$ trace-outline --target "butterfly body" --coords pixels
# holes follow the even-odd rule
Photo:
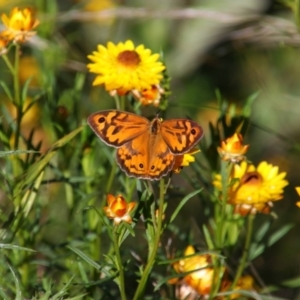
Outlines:
[[[107,110],[94,113],[88,117],[88,123],[102,141],[111,146],[117,148],[116,156],[117,162],[122,170],[129,176],[145,179],[157,180],[166,175],[171,171],[174,164],[176,155],[181,155],[187,152],[198,143],[203,134],[202,128],[195,122],[185,119],[174,119],[163,121],[157,117],[150,122],[148,119],[131,113],[114,110]]]

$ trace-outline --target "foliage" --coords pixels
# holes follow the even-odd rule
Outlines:
[[[284,70],[294,58],[299,42],[299,1],[279,1],[273,6],[281,10],[288,9],[293,22],[277,16],[260,4],[251,4],[255,15],[246,17],[247,8],[228,0],[228,11],[222,6],[212,2],[207,10],[197,0],[184,7],[159,3],[154,11],[147,6],[136,8],[140,3],[127,4],[108,1],[42,1],[20,2],[20,9],[1,6],[6,15],[2,19],[6,29],[0,34],[1,71],[0,76],[1,95],[0,106],[0,229],[1,242],[0,299],[197,299],[201,297],[211,299],[292,299],[291,294],[300,288],[296,252],[289,256],[285,244],[290,245],[299,236],[289,238],[299,224],[299,213],[295,206],[296,194],[293,187],[300,184],[294,179],[299,145],[292,140],[297,137],[298,127],[293,123],[286,132],[279,130],[277,116],[272,115],[272,102],[282,106],[281,97],[286,97],[285,88],[277,85],[277,73],[265,71],[278,59],[278,70]],[[165,120],[177,118],[196,120],[204,130],[199,153],[195,149],[177,156],[177,168],[159,180],[143,180],[127,176],[118,166],[115,156],[116,150],[99,140],[86,122],[88,116],[96,111],[117,108],[150,118],[158,116]],[[111,53],[115,54],[116,71],[113,82],[107,82],[111,77],[110,60],[104,61]],[[98,56],[95,45],[101,45],[103,56],[93,65],[90,60]],[[131,68],[125,75],[120,75],[120,53],[123,64]],[[286,84],[296,95],[298,82],[294,79]],[[259,69],[255,83],[251,77],[252,64]],[[86,66],[97,74],[99,87],[95,85],[95,74],[88,74]],[[135,69],[130,60],[134,53],[135,62],[144,64]],[[269,50],[267,59],[262,59],[261,47]],[[294,111],[283,111],[285,123]],[[226,42],[223,35],[224,25],[228,25]],[[242,71],[236,66],[246,57]],[[296,76],[300,66],[292,64],[295,69]],[[284,267],[276,269],[278,260]],[[290,182],[291,190],[285,188]],[[278,24],[283,25],[278,33]]]

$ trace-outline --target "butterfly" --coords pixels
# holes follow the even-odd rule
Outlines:
[[[162,177],[167,175],[172,169],[175,162],[175,157],[184,154],[194,147],[199,141],[203,135],[203,129],[196,122],[186,119],[172,119],[162,121],[158,116],[151,121],[141,116],[132,113],[116,110],[105,110],[91,114],[88,118],[87,122],[92,129],[101,140],[110,146],[117,148],[116,155],[117,162],[121,169],[130,177],[153,180],[158,180]]]

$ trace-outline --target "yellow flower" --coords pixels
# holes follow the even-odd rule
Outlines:
[[[253,165],[243,161],[240,165],[236,164],[234,165],[230,179],[231,184],[229,184],[228,193],[228,202],[236,206],[236,211],[243,215],[247,213],[254,213],[258,212],[268,213],[272,205],[272,201],[276,201],[282,199],[283,195],[283,188],[288,185],[288,181],[284,179],[287,173],[283,172],[279,173],[279,168],[264,161],[259,164],[257,168]],[[217,174],[213,183],[219,190],[222,190],[222,179],[220,174]]]
[[[193,155],[201,151],[200,150],[195,148],[194,148],[182,155],[179,155],[175,156],[175,162],[172,171],[177,174],[180,173],[180,172],[184,166],[188,166],[190,163],[195,161],[195,157]]]
[[[28,39],[35,34],[35,31],[31,31],[39,25],[39,21],[34,18],[32,11],[28,7],[20,11],[18,7],[14,7],[9,16],[9,18],[6,14],[2,14],[2,21],[4,25],[7,29],[2,32],[2,35],[6,37],[9,40],[13,40],[16,42],[24,42]]]
[[[252,277],[248,275],[240,277],[240,278],[234,288],[234,290],[255,291],[257,291],[257,290],[254,285],[254,281],[253,277]],[[229,290],[229,289],[232,284],[232,282],[227,280],[223,280],[225,281],[222,281],[221,292],[225,292]],[[229,295],[229,299],[239,299],[243,297],[242,295],[237,293],[232,293],[234,294]],[[221,297],[218,297],[219,300],[224,299],[228,297],[223,296]],[[247,299],[251,299],[249,298],[244,298]]]
[[[300,197],[300,187],[296,187],[296,189],[295,187],[296,191]],[[297,201],[296,204],[300,209],[300,201]]]
[[[213,279],[213,274],[214,272],[212,267],[210,267],[211,263],[211,255],[207,254],[191,256],[196,253],[193,246],[189,245],[184,252],[184,256],[190,256],[190,257],[184,258],[175,263],[173,266],[176,272],[180,274],[189,273],[184,275],[183,279],[180,284],[184,283],[186,285],[190,287],[200,295],[205,295],[209,294],[212,285]],[[172,279],[168,282],[172,284],[178,283],[178,279]]]
[[[142,105],[146,106],[152,104],[156,107],[158,107],[160,103],[161,96],[164,92],[164,90],[159,86],[161,85],[152,85],[150,89],[144,89],[143,91],[133,90],[132,91],[133,96],[138,100],[139,100]]]
[[[247,151],[249,147],[249,145],[243,145],[243,138],[241,134],[239,134],[235,133],[233,136],[221,142],[221,147],[218,147],[217,149],[223,160],[229,160],[233,162],[238,162],[244,159],[244,155]]]
[[[107,195],[107,200],[108,206],[104,207],[103,208],[104,211],[107,217],[114,219],[114,224],[117,225],[122,221],[129,223],[129,224],[132,223],[132,219],[130,215],[129,214],[134,208],[136,204],[137,203],[133,202],[127,203],[124,198],[120,195],[116,197],[110,194]]]
[[[139,90],[150,89],[152,85],[157,85],[163,77],[161,73],[166,67],[160,62],[158,62],[159,54],[151,54],[151,50],[145,49],[144,45],[135,46],[131,40],[128,40],[124,43],[121,42],[116,45],[111,42],[108,42],[106,47],[99,45],[97,50],[87,57],[93,62],[87,65],[89,71],[98,74],[92,85],[104,85],[106,90],[113,93],[124,94],[132,90]]]

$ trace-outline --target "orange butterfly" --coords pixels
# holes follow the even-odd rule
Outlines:
[[[107,110],[94,113],[88,117],[88,123],[101,140],[110,146],[117,148],[116,156],[118,165],[128,176],[145,179],[157,180],[166,175],[171,171],[175,161],[175,156],[182,155],[187,152],[197,144],[203,135],[203,129],[196,123],[187,119],[173,119],[163,121],[157,117],[151,121],[141,116],[126,112],[115,110]]]

